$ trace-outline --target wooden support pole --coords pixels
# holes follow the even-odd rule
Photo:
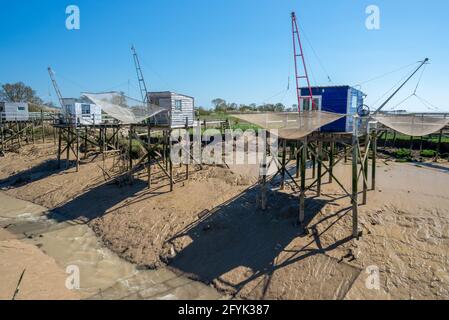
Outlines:
[[[86,159],[87,159],[88,148],[87,143],[88,130],[87,125],[84,129],[84,154],[83,158]]]
[[[66,156],[66,168],[69,168],[70,155],[71,139],[71,133],[72,127],[68,127],[67,136]]]
[[[171,133],[171,129],[169,130],[168,143],[169,143],[168,158],[169,171],[170,179],[170,191],[173,191],[173,165],[171,157],[172,144]]]
[[[312,162],[312,179],[315,179],[316,175],[316,158],[314,154],[314,153],[311,154]]]
[[[60,168],[61,154],[61,145],[62,143],[61,130],[62,129],[58,128],[58,154],[57,158],[58,164],[58,168]]]
[[[285,186],[285,179],[286,161],[286,140],[285,138],[282,142],[282,159],[281,166],[282,164],[281,173],[281,181],[280,190],[284,190]]]
[[[265,140],[263,143],[263,155],[261,167],[262,171],[261,187],[260,200],[260,205],[262,210],[266,210],[267,196],[266,194],[267,190],[266,184],[267,182],[267,172],[268,168],[267,159],[267,153],[268,135],[268,131],[266,134]]]
[[[75,131],[76,129],[76,172],[79,172],[79,131],[76,127]]]
[[[441,148],[442,139],[443,133],[443,129],[441,129],[439,133],[438,141],[435,155],[434,162],[438,162],[438,160]]]
[[[184,158],[186,161],[185,165],[186,169],[186,180],[190,179],[189,178],[189,164],[191,151],[190,136],[188,130],[188,119],[186,116],[185,127],[186,135],[187,141],[186,139],[187,144],[188,154]],[[224,133],[224,130],[223,131]]]
[[[147,136],[148,142],[147,140],[148,156],[147,172],[148,178],[147,183],[148,189],[151,188],[151,148],[151,128],[149,122],[148,123],[147,131]]]
[[[301,178],[300,187],[299,212],[299,222],[301,230],[305,232],[305,224],[304,226],[305,220],[305,191],[306,185],[305,187],[306,178],[306,161],[308,148],[307,143],[307,137],[305,137],[303,141],[303,145],[301,155],[300,172],[301,170],[300,180]]]
[[[316,160],[318,161],[317,174],[318,178],[317,183],[317,196],[321,196],[321,192],[322,176],[322,155],[323,143],[322,141],[318,141],[317,154],[318,159]]]
[[[413,146],[413,138],[415,137],[411,136],[410,137],[410,147],[409,148],[410,152],[410,156],[412,154]]]
[[[356,123],[358,122],[354,120],[354,130],[352,138],[352,146],[353,150],[352,151],[352,216],[353,228],[352,233],[353,237],[358,237],[358,169],[357,165],[358,161],[358,129]]]
[[[372,147],[372,161],[371,180],[372,186],[371,184],[371,189],[374,190],[376,189],[376,172],[377,144],[377,132],[375,131],[373,131],[372,136],[372,141],[371,145]]]
[[[132,144],[133,136],[132,138],[133,133],[133,129],[132,125],[130,125],[129,134],[129,170],[133,169],[132,168],[133,163],[132,158]]]
[[[368,171],[368,166],[369,158],[368,160],[369,146],[369,136],[367,133],[365,136],[365,149],[364,147],[365,154],[363,166],[363,204],[366,205],[367,203],[367,193],[368,185],[367,187]],[[362,158],[361,161],[363,160]]]
[[[35,144],[35,129],[34,120],[32,120],[31,125],[31,129],[32,143]]]
[[[392,148],[395,148],[396,143],[397,133],[398,132],[394,131],[393,136]]]
[[[297,141],[297,145],[296,160],[296,179],[298,179],[300,175],[300,161],[301,157],[300,152],[300,141]]]
[[[333,138],[332,136],[332,141],[330,142],[329,151],[329,183],[332,183],[333,181],[333,175],[334,159],[335,147],[335,143]]]
[[[43,112],[41,109],[41,117],[42,133],[42,142],[45,143],[45,128],[44,119]]]

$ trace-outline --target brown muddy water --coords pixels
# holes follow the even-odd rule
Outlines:
[[[79,268],[80,282],[80,288],[75,290],[84,298],[89,299],[221,299],[226,298],[213,288],[202,283],[180,276],[165,268],[161,268],[156,270],[140,269],[135,265],[120,258],[102,244],[91,229],[86,224],[78,224],[74,221],[60,222],[47,217],[48,210],[40,206],[8,196],[0,192],[0,226],[12,233],[23,242],[35,245],[44,253],[53,258],[64,271],[70,266],[75,266]]]

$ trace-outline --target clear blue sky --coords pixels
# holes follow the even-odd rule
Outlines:
[[[121,90],[135,97],[139,96],[130,46],[135,45],[141,58],[143,71],[151,91],[170,90],[195,96],[197,106],[209,107],[213,98],[221,97],[229,102],[244,103],[281,102],[288,106],[295,103],[290,13],[295,10],[305,34],[303,40],[313,84],[328,85],[326,73],[330,74],[334,84],[354,85],[429,56],[431,62],[423,75],[418,94],[443,111],[449,111],[449,0],[412,1],[408,0],[166,0],[98,0],[94,1],[80,0],[65,1],[45,0],[0,0],[0,83],[22,81],[33,87],[44,100],[56,100],[46,69],[48,65],[52,65],[64,96],[79,96],[81,91]],[[362,89],[368,96],[366,102],[370,105],[388,90],[408,72],[410,68],[364,85]],[[79,5],[81,13],[81,30],[68,31],[65,27],[65,7],[71,4]],[[365,29],[365,8],[372,3],[380,7],[381,30],[372,31]],[[413,111],[430,111],[413,97],[407,107]],[[417,78],[395,99],[396,103],[412,93],[417,82]],[[289,76],[291,84],[290,90],[286,92]],[[314,55],[306,35],[319,58]]]

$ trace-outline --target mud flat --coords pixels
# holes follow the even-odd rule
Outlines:
[[[295,224],[298,212],[298,201],[296,191],[289,188],[283,191],[272,188],[268,196],[268,211],[259,211],[256,205],[258,190],[254,185],[256,168],[252,167],[231,170],[220,167],[206,167],[200,172],[192,172],[189,182],[183,179],[183,168],[177,168],[175,190],[169,193],[166,179],[156,178],[151,189],[147,190],[145,181],[136,180],[133,185],[120,187],[113,184],[106,184],[96,162],[83,164],[78,174],[72,169],[60,171],[44,170],[29,169],[24,172],[16,172],[13,177],[20,182],[12,184],[11,179],[2,180],[7,194],[39,204],[52,209],[48,217],[62,224],[69,222],[88,224],[105,245],[121,257],[143,268],[152,268],[159,272],[166,266],[184,281],[199,280],[233,297],[259,299],[449,299],[448,255],[449,251],[449,167],[444,164],[404,164],[385,161],[378,164],[377,189],[368,193],[368,204],[359,208],[360,229],[364,234],[358,241],[350,237],[352,225],[349,198],[334,184],[323,184],[323,196],[317,198],[312,190],[307,194],[306,219],[310,233],[302,238]],[[341,163],[333,170],[346,186],[350,186],[351,166]],[[379,270],[379,289],[366,286],[373,266]],[[79,230],[73,229],[72,237],[92,239]],[[22,179],[24,173],[30,178]],[[7,171],[1,174],[8,177]]]
[[[212,288],[178,275],[166,269],[154,270],[139,269],[135,265],[120,258],[104,246],[88,226],[71,221],[61,222],[48,218],[48,212],[46,208],[13,198],[0,192],[0,202],[7,205],[0,209],[0,248],[0,280],[1,286],[0,299],[11,299],[14,293],[22,271],[25,270],[16,299],[183,299],[217,299],[223,297]],[[72,274],[73,266],[79,270],[80,288],[67,289],[66,283]]]

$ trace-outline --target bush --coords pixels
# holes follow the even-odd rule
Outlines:
[[[411,159],[411,151],[408,149],[407,149],[401,148],[403,149],[399,149],[395,151],[394,152],[394,156],[395,158],[404,160],[407,159]]]
[[[426,158],[432,158],[436,156],[436,151],[432,150],[423,150],[420,152],[420,156]]]

